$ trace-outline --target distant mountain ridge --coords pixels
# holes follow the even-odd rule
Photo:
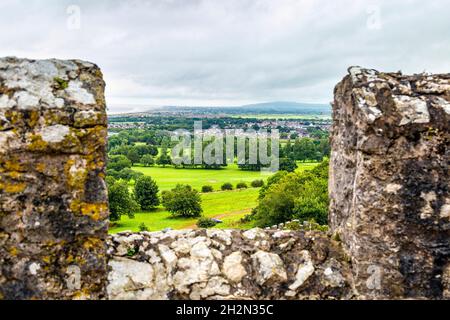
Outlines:
[[[175,111],[186,112],[205,111],[214,113],[218,113],[222,112],[227,113],[237,113],[241,114],[246,113],[250,113],[275,114],[280,113],[284,114],[291,113],[314,114],[331,114],[331,105],[327,104],[319,104],[307,103],[291,102],[277,101],[275,102],[270,102],[238,106],[218,107],[210,106],[212,107],[186,106],[166,106],[161,108],[150,110],[153,111]]]
[[[302,111],[300,112],[305,112],[309,111],[312,112],[316,112],[331,113],[331,106],[328,104],[299,103],[297,102],[287,102],[280,101],[276,102],[271,102],[254,104],[244,105],[238,108],[246,110],[258,112],[256,111],[274,112],[272,113],[281,112],[285,113],[292,111],[297,112]]]

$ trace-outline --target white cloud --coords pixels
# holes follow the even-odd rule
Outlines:
[[[275,100],[288,100],[310,102],[329,102],[332,98],[333,86],[345,75],[348,65],[360,65],[387,71],[422,72],[448,72],[450,65],[450,7],[447,0],[358,1],[300,0],[183,0],[113,1],[1,0],[0,5],[0,56],[13,55],[35,58],[79,58],[95,62],[102,67],[107,83],[107,101],[113,110],[128,104],[138,105],[189,104],[201,105],[216,104],[225,105]],[[78,5],[81,10],[81,29],[75,30],[67,29],[68,5]]]

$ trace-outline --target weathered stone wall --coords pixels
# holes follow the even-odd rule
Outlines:
[[[348,259],[343,252],[339,243],[320,232],[302,232],[253,229],[244,232],[236,230],[192,230],[134,234],[126,233],[111,236],[108,241],[108,248],[110,272],[108,277],[109,283],[107,288],[109,299],[279,299],[352,299],[351,280],[351,272]]]
[[[52,299],[101,298],[105,296],[105,288],[107,268],[105,240],[108,226],[108,208],[106,188],[104,181],[105,149],[107,134],[103,78],[98,67],[88,62],[49,60],[35,61],[4,57],[0,62],[0,299]]]
[[[104,178],[107,125],[102,74],[96,65],[82,61],[32,60],[0,58],[0,299],[295,299],[450,298],[450,149],[450,75],[428,75],[406,76],[356,68],[336,87],[333,117],[330,187],[330,220],[333,236],[320,232],[269,230],[193,230],[150,233],[107,235],[108,202]]]
[[[399,73],[385,73],[353,67],[349,69],[349,74],[336,86],[333,112],[332,147],[330,185],[330,219],[332,231],[339,235],[352,261],[355,288],[360,298],[450,298],[450,108],[450,74],[405,76]]]

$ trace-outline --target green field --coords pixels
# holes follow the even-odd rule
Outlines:
[[[230,165],[222,170],[190,169],[176,169],[172,167],[133,167],[133,170],[142,172],[146,175],[151,176],[157,183],[161,191],[173,188],[179,183],[192,185],[195,189],[200,190],[203,185],[212,185],[217,192],[201,194],[202,200],[203,216],[213,218],[218,218],[224,222],[215,226],[218,228],[228,228],[247,229],[252,227],[251,223],[241,224],[240,219],[251,212],[252,208],[256,207],[259,189],[253,188],[223,192],[219,191],[222,184],[226,182],[231,182],[234,186],[239,182],[243,181],[249,183],[256,179],[261,179],[265,180],[269,177],[258,172],[244,171],[239,170],[237,165]],[[161,207],[153,212],[144,212],[136,213],[134,220],[125,216],[110,228],[110,233],[115,233],[128,230],[134,232],[139,231],[139,224],[144,223],[150,231],[155,231],[162,230],[166,228],[179,229],[190,229],[196,227],[197,218],[172,218],[170,213]],[[318,163],[302,163],[298,162],[298,171],[313,169]]]
[[[249,213],[254,206],[255,208],[259,189],[252,188],[250,189],[236,191],[218,192],[206,194],[202,194],[202,199],[203,215],[207,217],[222,219],[224,223],[217,226],[219,228],[240,228],[239,221],[242,217]],[[159,208],[156,212],[136,213],[134,220],[125,216],[117,225],[110,229],[110,233],[115,233],[127,230],[134,231],[138,231],[140,223],[145,223],[150,231],[155,231],[162,230],[166,228],[179,229],[187,229],[196,227],[197,218],[172,218],[169,212],[165,211],[163,208]]]
[[[214,187],[214,190],[220,190],[221,185],[226,182],[229,182],[235,185],[240,182],[245,182],[249,184],[254,180],[259,179],[266,179],[268,175],[263,175],[259,172],[245,171],[240,170],[236,164],[230,164],[229,166],[220,170],[192,169],[176,169],[172,167],[133,167],[133,170],[144,173],[145,175],[150,176],[156,181],[161,191],[162,190],[167,190],[176,186],[176,184],[188,184],[200,191],[202,186],[206,185],[210,185]]]

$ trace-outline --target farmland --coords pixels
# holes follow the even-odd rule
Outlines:
[[[217,225],[217,228],[250,228],[252,225],[240,223],[240,219],[249,213],[256,206],[259,190],[258,188],[251,188],[242,190],[224,191],[226,192],[219,191],[222,184],[226,182],[231,182],[234,186],[240,182],[245,182],[250,185],[253,180],[260,179],[266,180],[268,176],[257,172],[239,170],[236,165],[230,165],[222,170],[192,169],[176,169],[172,167],[133,167],[133,169],[152,177],[157,183],[161,191],[168,190],[176,186],[178,183],[192,185],[195,189],[200,190],[203,185],[210,185],[214,187],[215,192],[201,194],[203,212],[203,216],[207,217],[220,219],[223,223]],[[127,230],[132,231],[139,231],[139,227],[143,222],[149,231],[156,231],[168,228],[177,229],[181,229],[196,228],[197,218],[173,218],[170,213],[161,206],[154,211],[150,212],[141,212],[135,213],[134,219],[124,216],[118,221],[114,223],[110,229],[111,234]],[[298,163],[300,171],[311,169],[318,164],[315,163]]]

